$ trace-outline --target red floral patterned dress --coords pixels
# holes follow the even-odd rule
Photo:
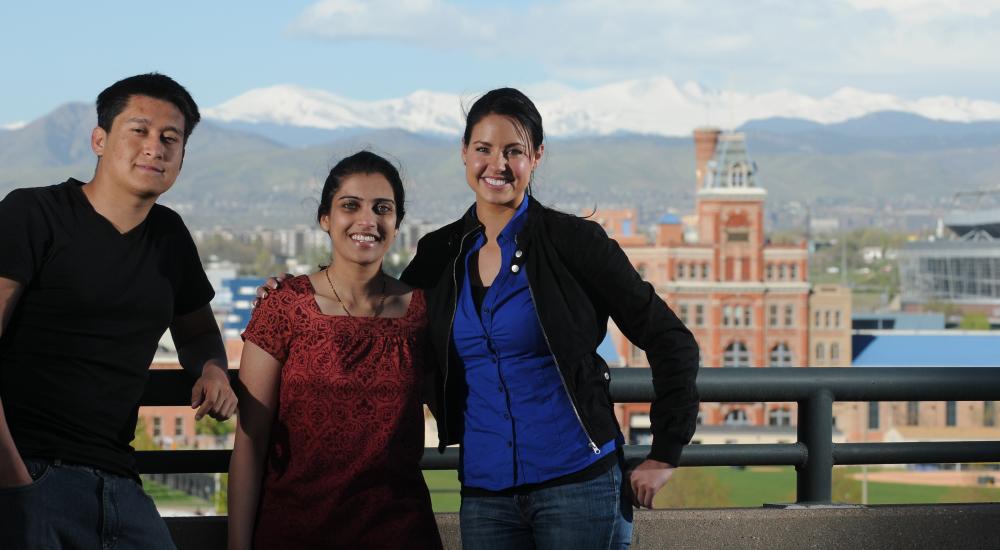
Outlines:
[[[242,338],[257,345],[282,363],[278,409],[272,431],[254,539],[256,549],[326,548],[441,548],[428,491],[418,466],[423,448],[423,411],[420,398],[426,307],[423,292],[414,289],[408,310],[403,318],[365,318],[325,315],[319,310],[309,278],[303,275],[287,281],[257,307]]]

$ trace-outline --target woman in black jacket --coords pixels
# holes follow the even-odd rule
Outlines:
[[[654,494],[669,480],[683,447],[694,433],[699,402],[695,384],[699,351],[692,335],[647,282],[642,280],[621,249],[597,223],[546,208],[530,196],[531,176],[544,155],[542,120],[532,101],[516,89],[504,88],[489,92],[477,100],[468,113],[461,154],[475,203],[462,218],[424,237],[401,280],[427,291],[430,347],[437,369],[432,407],[438,423],[440,446],[462,443],[462,489],[461,528],[463,544],[469,548],[627,548],[631,539],[631,503],[651,508]],[[623,481],[620,456],[623,441],[608,393],[609,369],[596,350],[605,335],[609,315],[630,340],[645,351],[652,369],[656,398],[651,407],[652,451]],[[622,487],[631,488],[633,503],[624,500]]]

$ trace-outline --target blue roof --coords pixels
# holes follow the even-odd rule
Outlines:
[[[598,354],[610,365],[624,366],[624,362],[618,354],[617,350],[611,338],[610,334],[606,334],[604,339],[597,349]]]
[[[902,367],[906,366],[951,367],[1000,367],[1000,333],[968,334],[942,334],[943,331],[934,333],[892,334],[855,334],[852,339],[853,367]]]
[[[661,216],[657,224],[680,224],[681,222],[680,218],[674,214],[668,213]]]

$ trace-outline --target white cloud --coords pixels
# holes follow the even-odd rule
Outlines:
[[[967,93],[960,89],[947,89],[948,82],[977,83],[981,89],[997,89],[993,79],[1000,67],[995,51],[1000,49],[1000,0],[827,0],[822,2],[717,0],[710,3],[680,0],[557,0],[530,5],[460,4],[446,0],[371,0],[325,0],[308,7],[292,26],[294,31],[329,40],[389,40],[439,51],[462,50],[481,59],[516,58],[552,79],[580,85],[592,85],[665,74],[719,88],[739,88],[757,92],[784,86],[815,93],[828,93],[846,85],[884,88],[896,82],[912,94]]]
[[[845,0],[851,5],[860,10],[882,10],[896,18],[913,23],[922,23],[932,21],[939,18],[985,17],[1000,11],[1000,3],[996,0]]]
[[[434,47],[453,47],[476,32],[492,36],[492,25],[488,22],[478,23],[477,13],[439,0],[322,0],[306,8],[291,26],[291,31],[316,37],[338,41],[362,39],[393,39],[408,42],[422,43]]]
[[[17,130],[25,127],[27,123],[22,121],[8,123],[4,124],[0,124],[0,129],[5,130]]]

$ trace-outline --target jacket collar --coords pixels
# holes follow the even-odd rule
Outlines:
[[[544,207],[535,199],[530,195],[526,195],[525,199],[519,207],[516,213],[503,229],[500,234],[513,238],[514,235],[521,234],[525,228],[527,228],[531,220],[536,217]],[[462,218],[462,235],[465,235],[475,230],[481,230],[483,227],[476,214],[476,206],[474,202],[467,210]]]

